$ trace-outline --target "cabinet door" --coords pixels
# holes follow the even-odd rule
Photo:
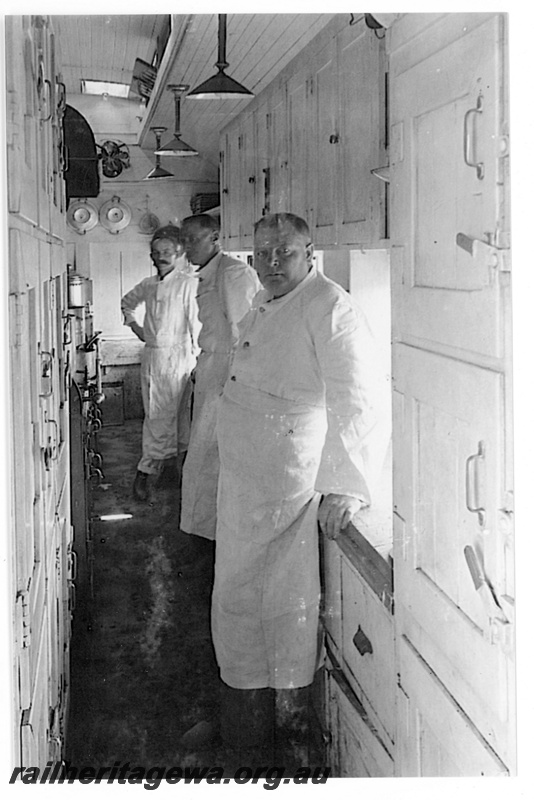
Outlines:
[[[309,211],[311,205],[310,190],[310,175],[308,150],[309,134],[311,127],[311,113],[309,91],[308,71],[303,69],[289,80],[287,89],[289,126],[289,162],[290,166],[289,185],[289,211],[304,218],[311,227],[313,223]]]
[[[336,111],[337,105],[337,73],[336,44],[333,39],[314,59],[315,69],[313,80],[313,126],[311,135],[313,144],[311,161],[315,178],[314,194],[315,244],[320,245],[337,243],[338,171],[337,149],[339,145],[339,135]]]
[[[510,774],[506,766],[488,744],[437,676],[413,646],[406,636],[399,641],[399,659],[401,675],[398,691],[398,704],[404,707],[402,735],[398,737],[398,757],[404,768],[403,775],[412,777],[503,776]],[[443,737],[443,729],[448,731],[448,737]]]
[[[391,131],[392,199],[395,232],[392,243],[403,247],[402,251],[393,250],[394,272],[399,275],[397,317],[403,338],[412,337],[415,345],[423,339],[488,356],[502,357],[503,323],[498,253],[478,245],[478,241],[503,246],[508,223],[504,218],[507,164],[503,96],[503,18],[498,16],[449,14],[415,40],[417,47],[427,47],[432,35],[454,40],[437,52],[405,64],[405,54],[392,55]],[[469,253],[469,244],[475,241],[473,254]]]
[[[36,17],[33,30],[34,42],[34,66],[37,91],[37,104],[38,122],[36,186],[38,195],[39,221],[39,226],[48,232],[51,228],[52,186],[53,178],[52,149],[52,118],[55,112],[54,104],[55,100],[55,77],[52,73],[52,46],[51,33],[48,21],[42,17]]]
[[[288,211],[289,195],[288,134],[286,84],[274,94],[270,104],[269,119],[269,157],[270,179],[271,212],[281,212]]]
[[[393,375],[396,401],[394,405],[395,605],[396,642],[408,641],[435,677],[415,700],[422,726],[433,716],[432,733],[439,751],[450,754],[442,770],[459,769],[458,775],[483,773],[488,767],[477,747],[470,750],[468,769],[450,717],[434,713],[445,694],[489,749],[513,772],[515,759],[514,722],[513,579],[507,499],[510,488],[506,467],[507,432],[505,422],[510,401],[509,362],[504,358],[510,313],[505,283],[493,266],[457,247],[457,232],[476,240],[506,228],[500,199],[507,188],[498,185],[502,173],[497,152],[503,114],[503,39],[501,15],[429,15],[423,31],[417,29],[419,15],[407,15],[401,23],[403,38],[391,30],[392,169],[392,248],[394,350]],[[403,741],[398,767],[399,774],[408,774],[417,760],[418,737],[408,739],[401,714],[396,738]],[[413,673],[417,660],[406,658],[397,651],[401,685],[418,685]],[[434,774],[440,763],[421,761],[418,775]],[[465,162],[484,163],[482,172]],[[481,96],[482,111],[474,111]]]
[[[223,188],[224,228],[225,243],[228,250],[240,249],[240,197],[241,193],[240,174],[239,129],[235,126],[225,134],[224,167],[225,184]]]
[[[500,434],[505,385],[502,374],[405,346],[398,345],[394,359],[395,385],[402,398],[402,413],[395,420],[396,431],[394,491],[397,515],[404,523],[398,526],[395,539],[395,617],[398,635],[407,635],[490,745],[508,763],[513,758],[514,694],[513,651],[512,647],[513,591],[506,562],[511,562],[509,532],[502,527],[504,487],[502,438]],[[409,487],[405,495],[399,493],[400,486]],[[395,479],[402,470],[402,484]]]
[[[271,211],[270,196],[269,140],[269,132],[268,123],[269,119],[267,107],[265,103],[254,110],[254,122],[256,153],[256,179],[255,183],[256,195],[256,205],[255,220],[257,220]]]
[[[34,46],[31,29],[27,23],[28,17],[12,16],[6,18],[6,63],[12,66],[6,72],[6,91],[7,168],[8,212],[36,226],[38,222],[38,206],[34,175],[37,168],[37,141],[38,131],[37,110],[37,88],[33,78],[34,72]]]
[[[14,628],[14,719],[19,727],[20,747],[16,760],[24,766],[44,765],[48,756],[47,744],[49,697],[50,687],[58,676],[50,674],[48,649],[50,616],[47,596],[50,542],[54,532],[54,523],[49,530],[47,524],[50,517],[52,482],[45,466],[45,452],[48,465],[53,454],[54,441],[49,441],[49,433],[54,437],[49,424],[50,408],[39,394],[48,391],[50,383],[43,376],[43,364],[49,364],[48,356],[42,357],[44,349],[37,340],[42,311],[38,286],[23,295],[10,295],[10,348],[13,470],[12,479],[13,534],[11,545],[13,556]],[[22,257],[38,258],[35,247],[25,247],[22,239]]]
[[[384,184],[371,174],[371,170],[382,165],[380,161],[380,102],[384,102],[384,80],[381,74],[380,41],[361,20],[358,25],[345,27],[338,39],[339,111],[339,141],[338,148],[341,165],[338,197],[339,209],[340,243],[347,244],[366,243],[376,241],[380,238],[380,196],[384,191]]]
[[[243,120],[240,126],[239,147],[239,169],[241,189],[240,194],[240,248],[252,247],[256,203],[255,198],[256,168],[254,132],[254,119],[252,115],[248,115]]]
[[[66,189],[64,177],[65,161],[65,155],[63,137],[63,121],[66,105],[66,89],[58,70],[58,54],[57,50],[58,40],[52,31],[50,37],[50,69],[53,100],[52,115],[50,120],[51,138],[51,161],[52,173],[50,177],[50,197],[51,227],[57,234],[65,228],[66,196]]]

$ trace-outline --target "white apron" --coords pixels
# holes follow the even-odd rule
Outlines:
[[[274,398],[256,390],[240,387],[238,403],[233,398],[231,383],[220,401],[218,426],[221,458],[221,480],[219,490],[219,520],[216,544],[216,571],[212,607],[212,633],[222,681],[235,688],[297,688],[311,684],[316,667],[319,600],[320,596],[317,511],[320,495],[314,488],[326,431],[326,410]],[[233,435],[239,429],[239,438]]]
[[[195,380],[193,394],[193,415],[186,458],[184,463],[182,477],[182,496],[181,529],[186,532],[202,536],[211,540],[215,539],[217,486],[219,471],[219,459],[216,432],[217,404],[227,378],[232,351],[238,336],[237,324],[247,312],[255,295],[261,287],[255,271],[250,267],[221,252],[199,272],[198,301],[200,322],[202,326],[198,341],[201,351],[195,371]]]
[[[155,276],[149,277],[138,284],[123,297],[121,303],[125,324],[131,324],[136,318],[137,309],[145,303],[145,316],[143,325],[145,344],[141,357],[140,381],[145,416],[143,425],[142,444],[142,456],[137,469],[148,474],[157,473],[166,459],[177,455],[177,418],[180,399],[196,359],[199,325],[196,298],[197,281],[195,277],[177,267],[162,280]]]
[[[143,423],[142,440],[142,456],[138,465],[138,470],[150,474],[159,471],[164,460],[177,455],[177,423],[178,407],[190,373],[196,363],[190,341],[186,341],[180,345],[176,344],[168,346],[161,344],[152,345],[146,344],[141,355],[141,368],[140,377],[143,405],[145,414]]]

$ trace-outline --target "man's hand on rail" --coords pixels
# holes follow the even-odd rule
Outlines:
[[[331,493],[324,497],[319,507],[318,516],[319,525],[326,536],[330,539],[336,539],[342,529],[343,529],[351,522],[353,522],[359,510],[365,505],[364,501],[356,497],[345,495]]]

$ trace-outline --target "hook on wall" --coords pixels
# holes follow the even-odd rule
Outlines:
[[[364,14],[365,22],[368,28],[370,28],[378,39],[383,39],[385,36],[385,28],[373,15],[369,14]],[[380,29],[384,31],[382,35],[377,34]],[[353,24],[352,19],[350,24]],[[351,15],[352,18],[355,15]]]

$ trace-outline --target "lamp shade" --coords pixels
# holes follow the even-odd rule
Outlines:
[[[161,167],[160,162],[160,156],[157,151],[161,143],[161,135],[168,129],[165,127],[154,127],[150,129],[154,132],[156,139],[156,163],[154,167],[143,180],[161,179],[162,178],[174,177],[173,174]]]
[[[218,71],[215,75],[203,82],[188,94],[188,98],[199,99],[242,99],[246,97],[253,97],[254,94],[232,78],[226,74],[225,69],[230,65],[226,60],[226,15],[220,14],[218,17],[218,60],[216,64]]]
[[[197,156],[200,154],[196,150],[178,137],[175,136],[172,140],[155,151],[155,154],[161,156]]]
[[[174,177],[173,174],[163,168],[159,164],[155,164],[157,165],[145,176],[144,180],[156,179],[161,178]]]
[[[242,99],[245,97],[253,97],[254,94],[225,73],[224,69],[219,69],[218,73],[206,80],[188,94],[188,97],[198,99]]]

